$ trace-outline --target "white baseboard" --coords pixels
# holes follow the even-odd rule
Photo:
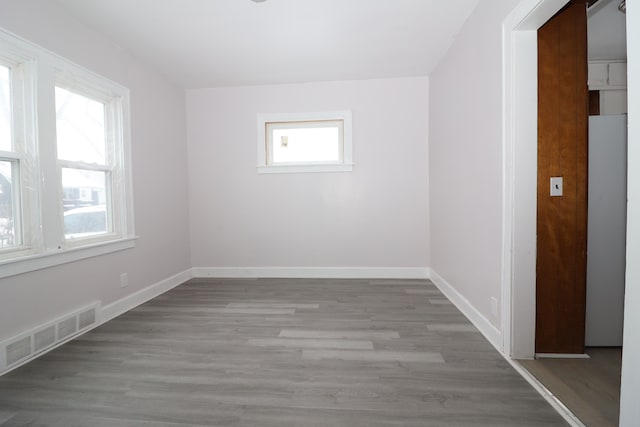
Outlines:
[[[461,294],[443,278],[432,269],[430,271],[430,279],[451,302],[471,321],[496,349],[502,354],[502,336],[500,331],[485,317]]]
[[[148,301],[189,280],[192,277],[191,268],[140,290],[112,303],[102,307],[98,321],[101,324],[110,320]]]
[[[386,279],[429,279],[429,269],[425,267],[193,267],[192,276],[197,278],[318,278]]]

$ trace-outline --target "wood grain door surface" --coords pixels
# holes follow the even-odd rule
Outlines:
[[[536,318],[536,353],[583,353],[585,332],[587,216],[588,116],[586,5],[584,1],[573,1],[547,22],[538,32],[538,162]],[[563,177],[563,196],[550,197],[550,177]]]

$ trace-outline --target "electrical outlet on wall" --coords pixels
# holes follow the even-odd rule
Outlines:
[[[491,314],[495,317],[499,316],[498,315],[498,302],[497,298],[493,297],[490,298]]]
[[[128,286],[128,277],[127,273],[122,273],[120,276],[120,284],[121,288],[124,288]]]

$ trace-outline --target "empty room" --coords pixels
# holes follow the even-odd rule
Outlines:
[[[0,426],[637,426],[640,414],[640,229],[640,28],[627,24],[624,48],[613,57],[594,57],[587,48],[587,27],[609,9],[615,22],[640,22],[639,3],[614,0],[0,0]],[[627,160],[602,172],[619,178],[617,186],[604,195],[618,195],[619,252],[611,253],[587,225],[589,187],[587,155],[592,121],[621,122],[618,153]],[[574,366],[599,361],[590,348],[589,307],[603,307],[616,282],[618,337],[595,345],[621,354],[606,387]],[[618,273],[598,276],[600,301],[588,296],[586,263],[612,258]],[[535,363],[566,363],[569,381],[545,377]],[[603,151],[613,154],[613,137],[604,135]],[[607,38],[607,26],[595,37],[602,46]]]

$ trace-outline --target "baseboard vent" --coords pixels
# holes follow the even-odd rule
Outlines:
[[[93,304],[72,312],[25,332],[8,339],[0,343],[0,374],[35,357],[39,354],[65,342],[96,324],[97,313],[101,303],[97,302]]]
[[[6,359],[8,364],[13,364],[27,357],[31,354],[31,337],[26,337],[15,341],[6,346]]]
[[[77,317],[73,316],[62,321],[57,324],[58,333],[57,335],[59,341],[70,336],[74,334],[77,330]]]
[[[78,329],[82,330],[94,324],[96,320],[96,311],[94,307],[89,310],[79,313],[78,318]]]
[[[44,350],[48,347],[54,344],[56,340],[56,330],[55,326],[51,326],[37,332],[33,335],[34,343],[34,354]]]

